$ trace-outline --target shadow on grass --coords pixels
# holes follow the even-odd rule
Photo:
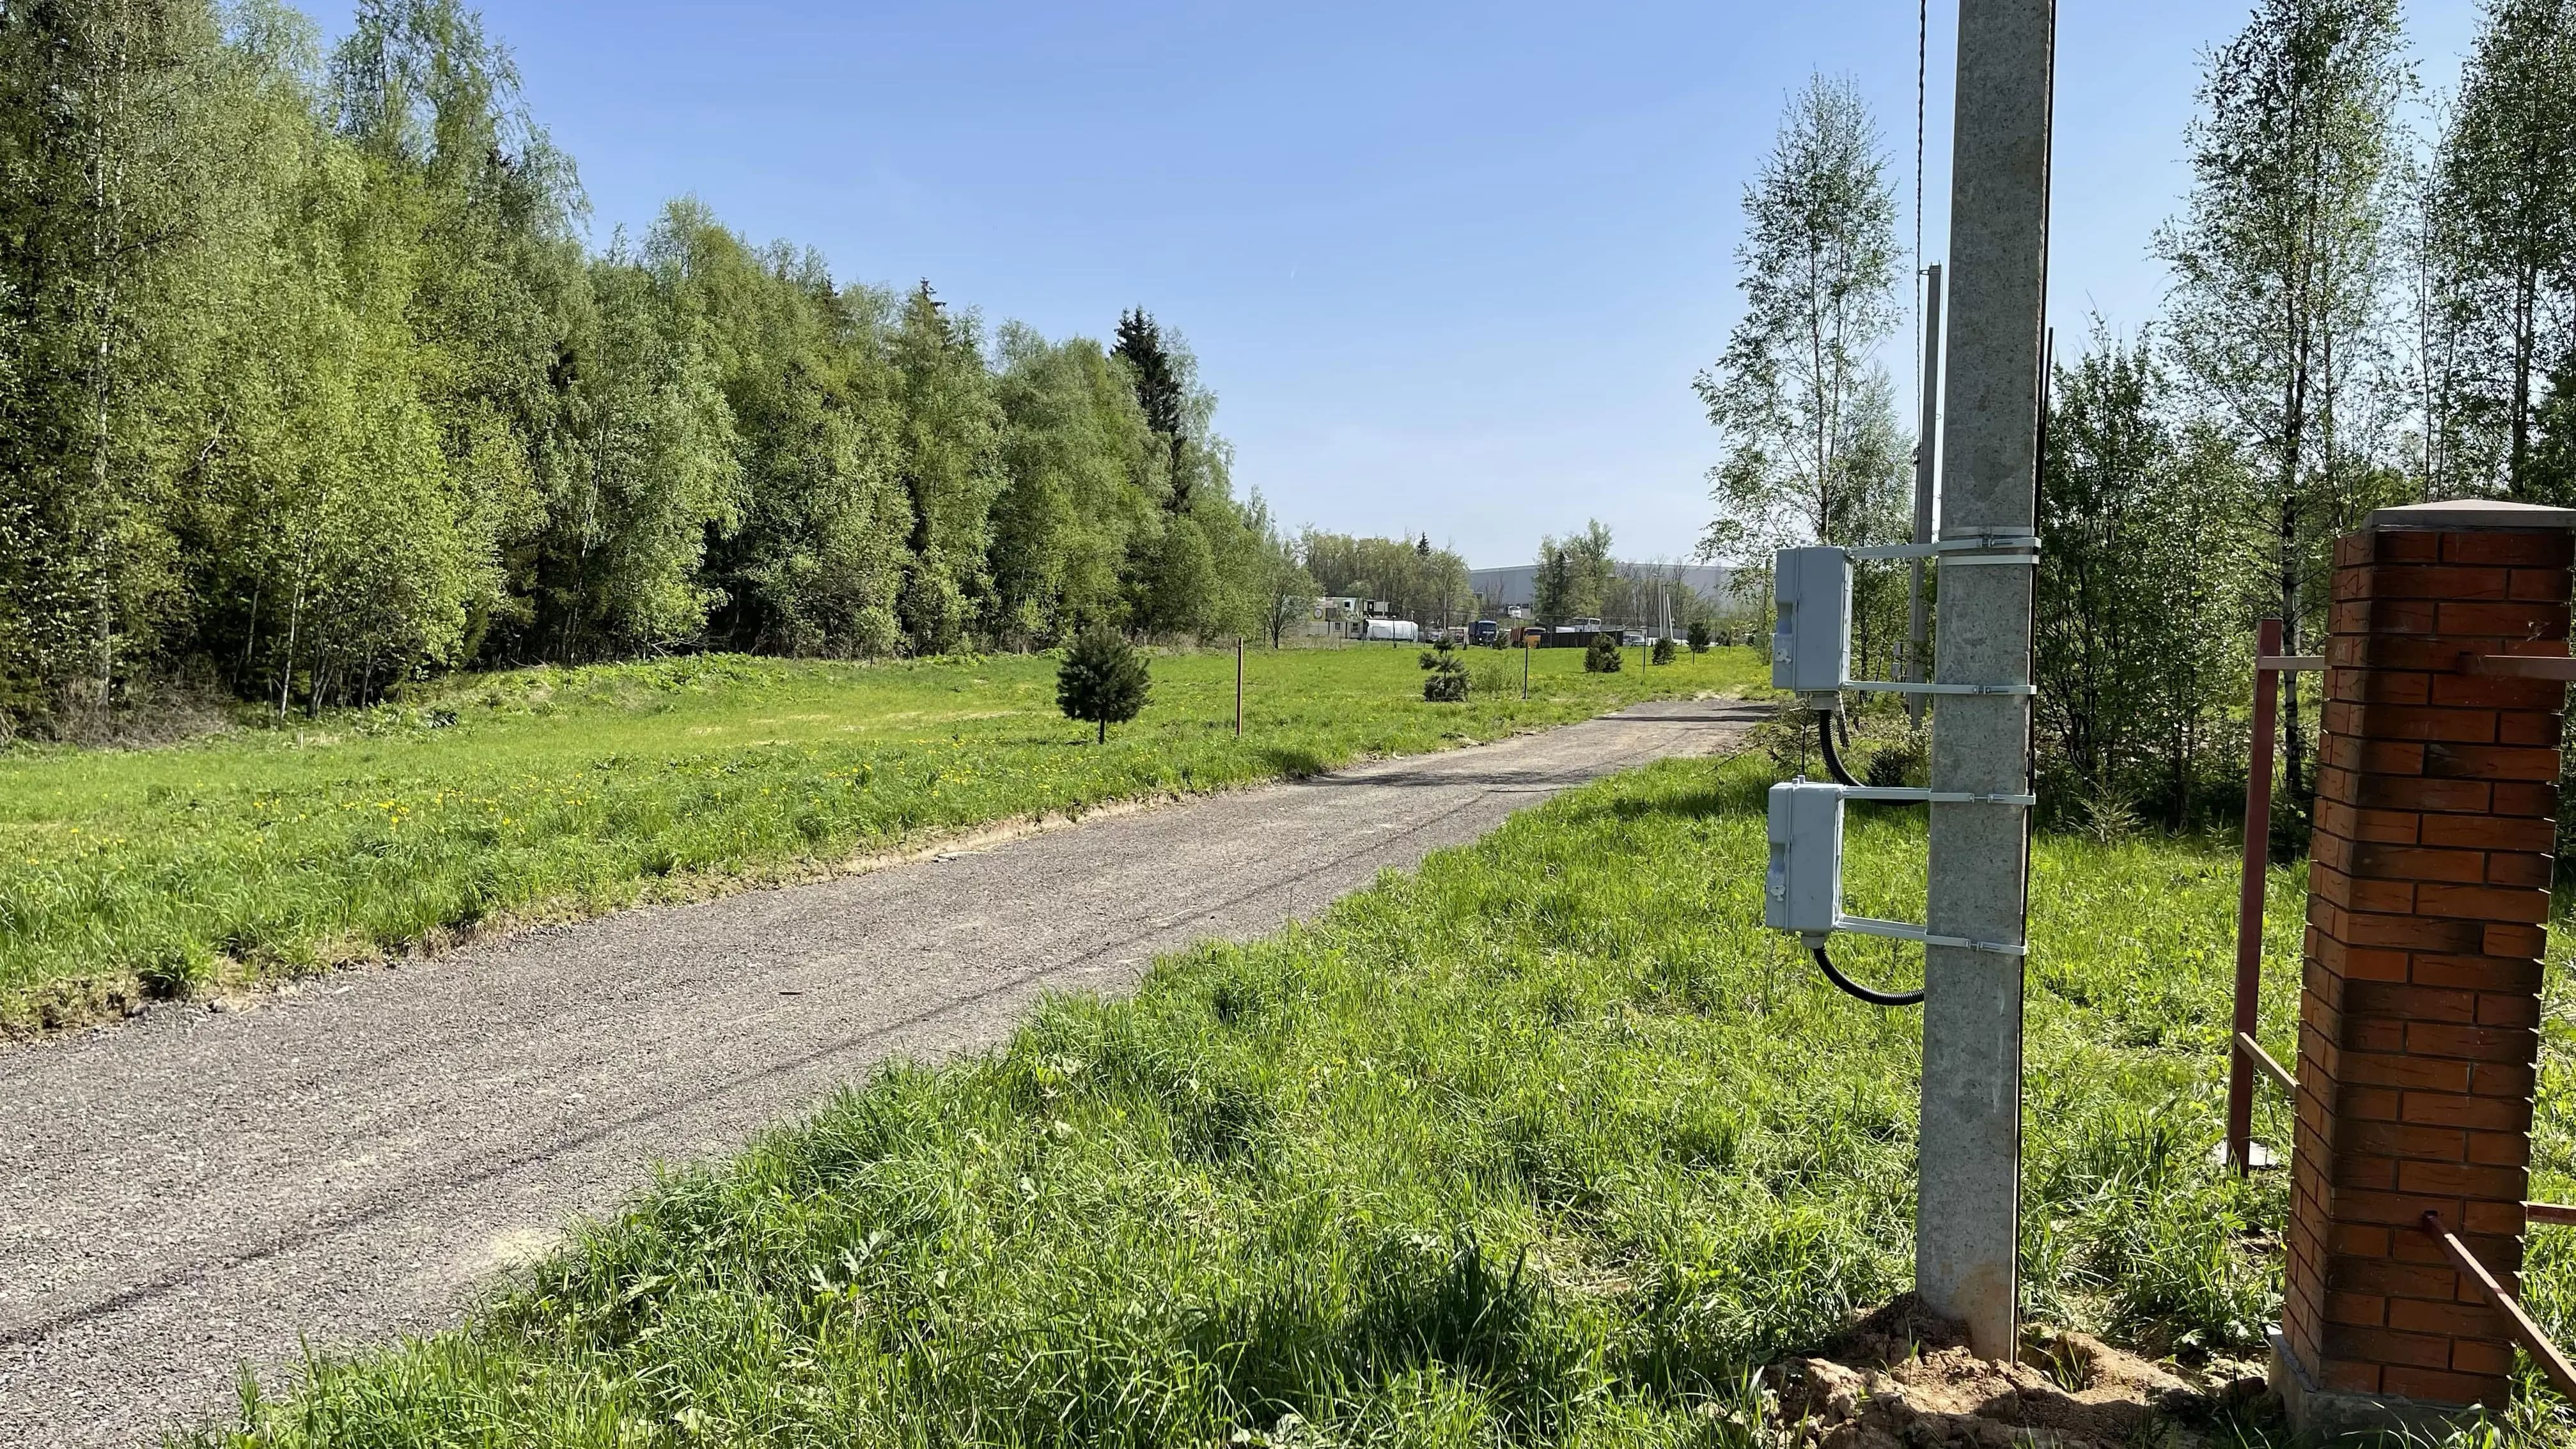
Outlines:
[[[1759,773],[1728,769],[1721,765],[1683,789],[1659,790],[1650,795],[1622,793],[1605,798],[1580,802],[1569,807],[1578,819],[1607,819],[1630,822],[1654,819],[1704,820],[1763,814],[1767,811],[1766,793],[1773,782]]]

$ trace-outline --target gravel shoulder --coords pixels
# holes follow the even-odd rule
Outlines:
[[[66,1036],[0,1054],[0,1443],[125,1446],[225,1408],[240,1364],[274,1384],[308,1342],[317,1352],[437,1327],[493,1272],[548,1248],[569,1216],[611,1208],[664,1164],[720,1154],[884,1059],[938,1057],[999,1041],[1043,992],[1127,988],[1154,957],[1204,939],[1262,935],[1436,849],[1473,840],[1519,808],[1586,780],[1658,758],[1730,750],[1766,707],[1713,701],[1656,703],[1544,733],[1116,816],[836,881],[650,909],[524,934],[427,963],[343,973],[238,1010],[164,1009],[112,1030]]]

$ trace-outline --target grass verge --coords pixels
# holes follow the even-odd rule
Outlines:
[[[1662,1444],[1751,1442],[1721,1413],[1741,1367],[1811,1343],[1908,1280],[1919,1012],[1872,1010],[1837,994],[1759,925],[1766,761],[1670,762],[1572,792],[1274,938],[1165,960],[1132,999],[1054,998],[1001,1050],[938,1067],[890,1069],[725,1163],[679,1172],[503,1286],[457,1330],[352,1358],[316,1360],[284,1399],[249,1390],[237,1424],[202,1432],[201,1446],[660,1445]],[[2033,1316],[2186,1362],[2253,1354],[2277,1308],[2281,1174],[2238,1183],[2210,1165],[2222,1110],[2235,865],[2224,845],[2047,837],[2036,846],[2028,1020],[2026,1263]],[[1919,910],[1923,839],[1918,812],[1855,807],[1847,883],[1854,909],[1901,918]],[[2275,873],[2265,1039],[2287,1045],[2301,875]],[[2533,1257],[2533,1299],[2563,1323],[2576,1266],[2544,1241]],[[1848,967],[1894,985],[1913,973],[1903,946],[1852,942]],[[2568,1166],[2567,1118],[2547,1119],[2544,1180]],[[2564,1078],[2566,1033],[2552,1015],[2552,1077]]]
[[[1473,651],[1480,686],[1463,705],[1424,703],[1415,648],[1252,652],[1241,741],[1233,737],[1234,658],[1220,653],[1158,657],[1152,703],[1103,747],[1054,708],[1054,660],[1024,655],[860,666],[722,657],[472,677],[420,699],[283,730],[250,732],[156,750],[19,749],[0,753],[0,1032],[66,1024],[154,996],[304,971],[528,917],[560,918],[701,893],[728,879],[826,867],[929,835],[1145,797],[1220,788],[1578,719],[1643,697],[1755,689],[1762,669],[1749,650],[1716,651],[1663,668],[1587,676],[1577,650],[1540,652],[1530,700],[1519,699],[1516,657]]]

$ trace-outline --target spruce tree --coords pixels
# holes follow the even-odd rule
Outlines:
[[[1153,318],[1140,306],[1121,314],[1112,353],[1127,364],[1137,400],[1149,427],[1164,439],[1169,456],[1172,512],[1186,512],[1190,501],[1188,482],[1182,465],[1186,439],[1186,388],[1179,369]]]
[[[1141,712],[1150,691],[1149,670],[1143,653],[1109,628],[1096,627],[1081,634],[1066,652],[1059,670],[1058,706],[1068,718],[1096,723],[1098,741],[1104,744],[1107,725],[1131,721]]]

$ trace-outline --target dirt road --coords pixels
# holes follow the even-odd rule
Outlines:
[[[239,1012],[171,1006],[117,1028],[0,1053],[0,1444],[130,1445],[227,1407],[238,1364],[254,1364],[272,1384],[297,1355],[299,1333],[322,1349],[439,1325],[489,1272],[545,1247],[568,1215],[607,1208],[649,1179],[653,1164],[719,1153],[891,1055],[934,1056],[995,1042],[1043,991],[1126,988],[1154,956],[1205,938],[1261,935],[1435,849],[1475,839],[1515,810],[1574,783],[1660,757],[1731,746],[1755,715],[1747,706],[1665,703],[1537,735],[1113,817],[839,881],[630,913],[513,938],[434,962],[333,976]]]

